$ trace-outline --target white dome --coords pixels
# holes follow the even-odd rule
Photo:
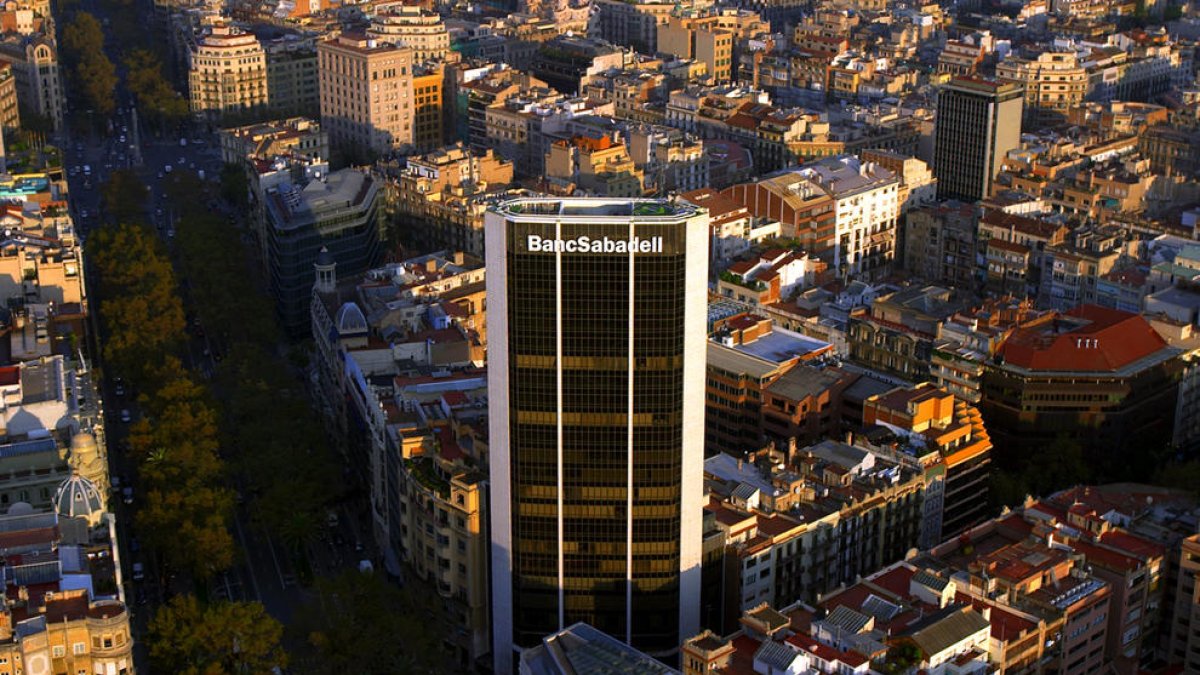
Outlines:
[[[76,475],[72,475],[61,484],[55,494],[54,503],[56,511],[61,518],[83,518],[93,525],[97,524],[104,509],[103,499],[95,485],[89,479]]]

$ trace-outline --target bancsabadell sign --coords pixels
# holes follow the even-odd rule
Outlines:
[[[640,238],[636,236],[631,239],[594,238],[584,235],[571,239],[558,239],[546,238],[536,235],[528,235],[527,240],[527,251],[533,253],[604,253],[617,254],[640,253],[663,253],[663,237]]]

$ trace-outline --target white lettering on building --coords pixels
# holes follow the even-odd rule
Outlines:
[[[640,253],[662,253],[664,249],[662,237],[641,238],[637,237],[627,240],[608,238],[594,238],[584,235],[571,239],[558,239],[546,238],[536,235],[527,235],[527,251],[533,253],[606,253],[617,254]]]

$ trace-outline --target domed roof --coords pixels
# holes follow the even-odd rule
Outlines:
[[[368,329],[368,323],[361,309],[354,302],[345,302],[338,311],[335,323],[339,334],[343,336],[359,333],[365,333]]]
[[[334,266],[336,262],[333,256],[326,247],[323,246],[318,253],[315,264],[320,267],[329,267]]]
[[[72,475],[61,483],[55,494],[54,503],[56,511],[62,518],[83,518],[94,524],[99,521],[100,514],[104,512],[103,500],[96,486],[89,479],[76,475]]]
[[[72,436],[70,443],[70,447],[73,454],[77,455],[89,452],[98,452],[98,444],[95,436],[88,432],[80,431]]]

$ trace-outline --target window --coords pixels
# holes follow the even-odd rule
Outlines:
[[[73,646],[73,653],[77,655],[81,655],[86,653],[86,643],[82,642],[76,642]]]
[[[63,658],[65,655],[65,647],[62,645],[52,645],[52,658]]]

